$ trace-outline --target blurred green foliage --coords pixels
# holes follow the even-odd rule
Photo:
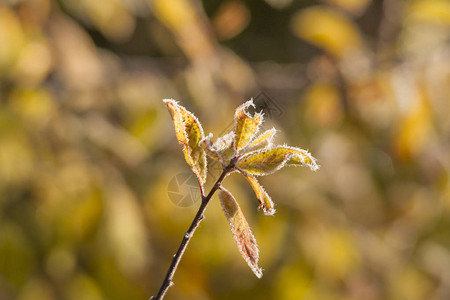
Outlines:
[[[205,128],[211,128],[216,136],[230,123],[234,107],[263,91],[281,108],[283,116],[271,119],[284,134],[283,140],[310,150],[320,160],[321,170],[313,174],[301,169],[288,169],[261,181],[277,203],[277,214],[271,219],[257,211],[253,192],[239,176],[230,176],[225,182],[240,203],[259,242],[264,277],[258,281],[240,258],[217,200],[212,202],[182,261],[166,299],[369,299],[450,299],[450,100],[450,58],[449,54],[450,4],[447,0],[326,0],[318,1],[268,0],[264,1],[126,0],[79,1],[69,0],[1,0],[0,5],[0,299],[38,300],[75,299],[146,299],[158,289],[171,258],[196,211],[198,204],[185,208],[174,205],[168,198],[168,184],[173,177],[188,170],[173,132],[172,123],[161,98],[175,98],[197,113]]]

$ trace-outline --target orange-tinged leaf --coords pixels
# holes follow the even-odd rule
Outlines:
[[[237,202],[230,192],[221,186],[221,190],[219,193],[219,198],[221,202],[223,210],[230,225],[231,232],[241,254],[251,269],[258,278],[262,278],[262,269],[258,267],[259,251],[256,241],[252,233],[248,223]]]
[[[258,113],[251,117],[246,110],[247,108],[251,106],[255,107],[252,100],[250,100],[240,106],[236,109],[235,116],[235,126],[234,130],[235,136],[235,142],[234,149],[238,150],[247,146],[259,129],[259,127],[263,120],[262,114]]]
[[[286,165],[291,166],[309,166],[311,170],[315,171],[319,169],[319,165],[316,163],[316,159],[309,154],[306,150],[287,146],[278,146],[274,148],[250,153],[241,158],[236,164],[238,168],[248,174],[260,176],[274,173]]]
[[[244,175],[249,182],[255,193],[258,200],[260,204],[259,207],[263,209],[265,215],[273,215],[275,212],[274,205],[270,197],[254,176],[248,175]]]
[[[187,146],[188,142],[187,141],[187,135],[185,129],[185,127],[181,113],[179,109],[179,106],[175,101],[171,100],[166,100],[165,98],[164,102],[167,106],[172,117],[174,125],[176,136],[179,142],[183,145]]]
[[[196,176],[200,184],[203,185],[206,179],[207,165],[206,157],[204,149],[198,144],[204,137],[203,129],[200,123],[194,115],[181,106],[175,101],[171,99],[165,99],[164,102],[167,106],[172,117],[178,142],[183,145],[183,151],[187,162]]]

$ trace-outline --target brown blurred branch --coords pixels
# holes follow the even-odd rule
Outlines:
[[[202,202],[189,228],[185,233],[178,249],[172,260],[167,273],[163,282],[156,296],[152,296],[149,300],[159,300],[163,299],[169,287],[173,285],[173,277],[175,273],[179,263],[185,251],[190,240],[196,229],[204,218],[204,213],[207,206],[210,200],[214,194],[220,187],[222,182],[226,175],[232,171],[235,165],[235,161],[233,159],[229,165],[224,168],[222,173],[206,197],[202,193]]]

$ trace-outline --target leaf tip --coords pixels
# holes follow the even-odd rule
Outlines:
[[[276,214],[276,209],[272,208],[265,208],[264,206],[263,211],[264,215],[269,216],[274,216],[275,212]]]
[[[164,101],[163,102],[167,105],[169,103],[174,104],[178,104],[178,102],[176,100],[167,98],[162,100]]]
[[[258,279],[261,279],[263,275],[263,269],[261,268],[256,268],[252,270]]]
[[[231,232],[238,248],[242,256],[245,260],[250,268],[257,277],[261,279],[262,273],[262,269],[258,267],[259,251],[256,241],[252,233],[248,223],[239,206],[235,199],[229,191],[222,187],[220,187],[219,198],[226,217],[229,222]]]

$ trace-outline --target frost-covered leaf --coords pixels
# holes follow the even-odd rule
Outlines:
[[[196,176],[202,186],[206,179],[207,168],[207,164],[205,152],[199,143],[204,137],[202,126],[196,117],[175,101],[171,99],[165,99],[164,102],[167,106],[172,117],[175,129],[177,140],[178,138],[179,143],[183,145],[183,151],[187,162]]]
[[[273,215],[275,212],[274,205],[270,197],[254,176],[248,175],[244,175],[249,182],[255,193],[258,200],[260,204],[259,207],[263,209],[265,215]]]
[[[227,164],[231,158],[235,155],[236,151],[234,150],[233,145],[235,140],[235,136],[234,132],[229,132],[229,133],[223,136],[216,141],[213,145],[213,149],[215,149],[218,154],[219,158],[223,163]]]
[[[219,157],[216,150],[213,147],[212,140],[211,142],[212,136],[211,132],[210,134],[201,140],[199,144],[204,150],[209,157],[216,160],[219,160]]]
[[[294,150],[296,152],[289,159],[286,164],[286,166],[307,166],[313,171],[318,171],[320,167],[317,163],[317,159],[312,156],[308,151],[302,149],[294,148],[289,148]]]
[[[250,153],[239,160],[236,165],[238,168],[248,174],[260,176],[264,175],[268,175],[277,171],[286,165],[291,166],[309,166],[311,170],[315,171],[319,169],[318,165],[315,158],[305,150],[287,146],[278,146],[271,149]]]
[[[256,241],[252,233],[248,223],[239,206],[236,200],[228,190],[221,188],[219,196],[224,212],[230,225],[231,232],[241,254],[251,269],[258,278],[261,278],[262,274],[262,269],[258,267],[259,251]]]
[[[276,133],[276,130],[277,129],[273,128],[268,130],[261,134],[250,143],[248,145],[245,150],[246,154],[247,153],[265,148],[271,147],[273,142],[274,137]]]
[[[216,142],[212,143],[211,141],[212,137],[212,134],[210,134],[200,141],[200,145],[206,152],[211,158],[221,161],[224,165],[228,164],[231,159],[235,156],[236,152],[233,146],[235,137],[234,132],[230,132],[219,138]]]
[[[235,136],[235,142],[234,149],[238,150],[245,147],[251,141],[253,137],[258,131],[259,127],[263,120],[263,117],[261,113],[257,113],[252,118],[246,110],[246,109],[251,106],[255,107],[252,100],[250,100],[240,106],[236,109],[235,116],[235,126],[234,130]]]

